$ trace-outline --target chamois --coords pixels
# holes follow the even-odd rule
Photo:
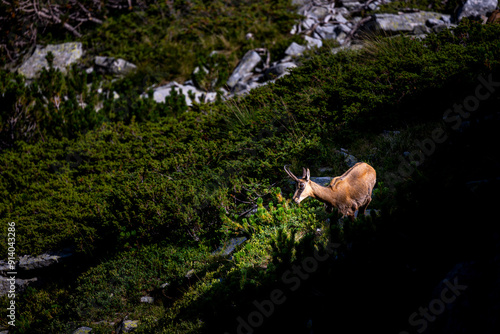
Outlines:
[[[348,216],[353,221],[356,209],[359,214],[364,213],[371,200],[372,191],[376,181],[376,172],[373,167],[363,162],[358,162],[344,173],[343,175],[333,178],[329,185],[325,187],[318,184],[310,180],[310,173],[309,169],[303,168],[303,175],[299,180],[285,165],[284,168],[289,177],[296,181],[296,191],[292,199],[298,204],[307,197],[313,197],[326,204],[326,210],[330,213],[335,206],[344,216]]]

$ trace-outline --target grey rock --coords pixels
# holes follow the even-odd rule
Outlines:
[[[325,24],[327,25],[319,26],[317,27],[315,31],[317,33],[321,36],[322,39],[335,39],[337,36],[337,31],[336,33],[337,25],[329,24]]]
[[[314,31],[311,37],[313,37],[313,38],[321,40],[325,38],[316,31]]]
[[[340,44],[344,44],[345,40],[345,39],[347,36],[347,34],[345,32],[341,31],[338,35],[336,39],[339,43]]]
[[[151,304],[154,303],[154,298],[149,296],[143,296],[142,298],[141,296],[140,302],[143,303],[147,303]]]
[[[335,9],[335,13],[340,14],[342,14],[344,17],[352,15],[351,14],[351,12],[345,7],[338,7]],[[360,16],[356,16],[352,18],[352,20],[359,19],[360,21],[361,17]]]
[[[325,186],[329,184],[333,178],[334,177],[310,177],[311,181],[312,181],[320,185]]]
[[[241,80],[243,76],[252,71],[255,67],[261,60],[261,57],[255,51],[251,50],[246,53],[236,68],[231,75],[226,84],[231,88],[235,86],[237,82]]]
[[[480,18],[481,16],[485,16],[489,13],[495,10],[498,4],[498,0],[467,0],[459,9],[457,13],[457,17],[458,21],[462,20],[464,17],[475,18]]]
[[[362,44],[353,44],[348,46],[346,45],[334,48],[333,48],[331,52],[334,54],[335,54],[341,51],[353,51],[360,50],[364,47],[363,46]]]
[[[92,332],[92,328],[88,327],[81,327],[72,332],[72,334],[87,334]]]
[[[224,256],[230,255],[236,248],[237,247],[246,241],[248,239],[245,237],[239,237],[237,238],[232,238],[226,242],[216,250],[212,253],[212,255],[216,255],[216,254]]]
[[[446,24],[439,24],[441,25],[436,25],[432,27],[432,30],[436,33],[438,33],[444,30],[449,28],[450,26]]]
[[[434,27],[434,26],[446,24],[441,19],[431,18],[426,21],[426,25],[430,27]]]
[[[344,155],[344,160],[349,168],[355,165],[358,161],[354,156],[345,151],[340,151],[341,154]]]
[[[333,168],[329,167],[322,167],[318,168],[318,171],[322,173],[327,172],[333,171]]]
[[[273,79],[289,73],[289,69],[297,67],[296,63],[290,62],[286,62],[284,63],[280,63],[267,69],[265,72],[265,77]]]
[[[7,261],[1,260],[0,261],[0,272],[1,274],[5,274],[7,272],[12,271],[10,267],[10,266]]]
[[[311,0],[292,0],[292,4],[294,5],[301,6],[307,3],[311,2]]]
[[[26,271],[35,269],[44,268],[60,262],[74,255],[70,249],[66,249],[58,252],[53,252],[45,253],[35,257],[27,255],[20,257],[17,267],[20,270]]]
[[[320,48],[321,48],[322,44],[322,41],[319,39],[313,38],[309,36],[305,36],[305,39],[307,43],[307,47],[310,49],[315,47]]]
[[[123,320],[125,321],[121,322],[119,326],[118,325],[117,333],[128,333],[132,332],[138,327],[138,323],[140,323],[136,320]]]
[[[451,23],[451,19],[450,15],[442,15],[440,19],[442,21],[446,24],[450,24]]]
[[[95,65],[100,67],[104,71],[111,74],[121,76],[125,75],[131,72],[137,68],[135,65],[120,58],[116,59],[112,57],[95,56]]]
[[[15,293],[17,294],[21,293],[25,291],[27,287],[37,282],[38,282],[38,278],[34,277],[36,278],[24,279],[15,278]],[[8,294],[11,289],[11,283],[12,281],[7,277],[0,276],[0,296],[3,296]]]
[[[317,21],[311,18],[306,18],[302,23],[302,27],[306,30],[311,29],[317,22]]]
[[[361,8],[363,6],[359,1],[355,1],[345,0],[344,1],[340,1],[341,5],[346,8],[350,11],[356,10]]]
[[[429,33],[430,33],[430,29],[425,25],[416,25],[413,30],[412,33],[415,35],[424,35],[423,37],[425,38],[427,36],[424,36]]]
[[[195,272],[195,271],[194,269],[190,269],[185,275],[186,278],[191,278]]]
[[[339,13],[335,16],[335,20],[341,23],[347,23],[348,21],[348,20],[344,18],[344,16],[340,13]]]
[[[374,1],[373,3],[368,4],[368,8],[371,10],[375,10],[378,9],[378,3],[377,5]]]
[[[369,30],[380,31],[392,34],[405,32],[408,33],[419,33],[426,28],[424,28],[428,19],[435,19],[439,20],[443,15],[439,13],[421,11],[421,12],[398,14],[400,15],[392,14],[374,14],[371,21],[366,25]]]
[[[199,90],[195,87],[190,85],[182,85],[176,82],[171,82],[166,85],[158,87],[153,90],[153,99],[158,103],[164,103],[167,96],[168,96],[172,93],[172,89],[178,93],[184,95],[187,105],[190,106],[194,103],[212,102],[216,100],[217,93],[213,92],[204,92]]]
[[[234,87],[233,86],[232,92],[236,94],[239,93],[245,92],[249,90],[249,85],[248,85],[244,82],[239,81]]]
[[[329,13],[328,8],[316,6],[311,9],[310,14],[319,20],[323,20]]]
[[[33,54],[19,67],[18,72],[23,75],[28,79],[34,79],[38,77],[43,68],[48,69],[48,63],[46,59],[47,54],[51,51],[54,56],[53,67],[60,70],[61,72],[66,73],[67,67],[78,61],[83,56],[82,43],[78,42],[67,43],[54,45],[48,45],[45,47],[37,46]]]
[[[351,29],[345,24],[340,24],[339,27],[340,31],[346,33],[344,34],[349,34],[351,31]]]

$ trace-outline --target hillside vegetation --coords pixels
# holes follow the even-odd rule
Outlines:
[[[283,37],[293,19],[286,1],[263,1],[257,5],[250,1],[173,1],[147,7],[163,18],[150,26],[138,13],[114,16],[88,35],[88,46],[137,62],[141,67],[137,74],[107,84],[106,90],[119,92],[120,98],[107,101],[98,112],[93,111],[100,98],[94,93],[98,79],[74,67],[66,77],[53,68],[43,72],[40,78],[28,87],[22,76],[2,70],[0,76],[3,106],[0,125],[0,221],[16,221],[16,253],[33,255],[70,247],[80,265],[62,265],[54,279],[40,287],[31,287],[19,298],[19,321],[13,333],[70,333],[80,326],[89,325],[98,333],[108,333],[124,318],[140,320],[136,333],[191,333],[236,332],[239,321],[255,309],[253,300],[265,300],[277,287],[283,290],[288,301],[255,329],[264,332],[306,332],[312,328],[321,333],[336,328],[403,330],[410,314],[429,299],[421,291],[430,291],[456,262],[482,255],[480,233],[456,223],[457,216],[477,219],[481,232],[496,231],[483,212],[467,211],[467,205],[484,205],[482,188],[472,195],[463,188],[461,177],[495,176],[496,153],[491,143],[498,139],[487,119],[497,110],[498,92],[493,84],[491,94],[470,117],[472,132],[458,130],[442,114],[474,92],[481,80],[500,81],[500,25],[463,21],[457,28],[432,34],[421,40],[400,36],[389,38],[372,37],[362,51],[344,51],[333,55],[327,46],[307,54],[293,73],[237,99],[188,107],[175,95],[161,105],[141,93],[145,86],[137,86],[143,76],[156,70],[165,81],[188,76],[193,65],[211,49],[225,48],[229,65],[248,49],[261,44],[279,54],[292,40]],[[291,201],[292,186],[283,171],[284,164],[296,172],[307,166],[315,176],[342,174],[348,167],[339,149],[344,148],[377,170],[377,184],[370,208],[379,210],[350,223],[337,224],[338,213],[326,214],[321,203],[311,199],[298,206]],[[281,277],[306,258],[328,251],[328,257],[294,295]],[[419,142],[432,137],[438,128],[448,140],[423,158],[412,162],[405,152],[424,152]],[[213,251],[233,237],[246,237],[246,241],[229,257]],[[402,305],[389,320],[376,308],[381,297]],[[353,325],[354,315],[345,316],[344,306],[365,316],[367,321]],[[180,54],[201,43],[203,51],[191,53],[179,65]],[[367,280],[385,288],[381,291],[359,289]],[[403,301],[397,292],[407,285],[416,286]],[[139,303],[141,296],[155,296],[154,304]],[[253,27],[254,41],[243,40],[248,27]],[[167,39],[149,29],[164,29],[170,32]],[[478,156],[476,164],[490,163],[481,170],[469,158]],[[66,95],[70,98],[59,104],[52,98]],[[457,202],[447,194],[468,195]],[[469,239],[469,254],[459,245]],[[447,209],[435,215],[437,202]],[[405,264],[420,269],[414,275]],[[131,41],[118,52],[122,40]],[[2,235],[6,235],[8,225],[2,224]],[[318,305],[333,303],[325,311]],[[402,174],[400,166],[413,170]],[[1,243],[2,254],[6,253],[6,243]],[[18,117],[14,128],[9,120]],[[2,297],[2,309],[9,302]],[[260,24],[264,18],[272,24]]]

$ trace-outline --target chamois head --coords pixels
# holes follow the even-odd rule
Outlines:
[[[288,168],[287,166],[284,166],[284,169],[291,179],[297,182],[296,185],[296,191],[292,199],[298,204],[303,200],[308,197],[314,195],[310,185],[310,173],[309,169],[303,168],[303,174],[300,179],[295,176]]]

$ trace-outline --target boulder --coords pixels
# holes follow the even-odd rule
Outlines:
[[[83,56],[82,43],[78,42],[67,43],[54,45],[48,45],[44,47],[37,46],[33,54],[21,65],[17,71],[28,79],[34,79],[38,77],[43,68],[48,69],[49,65],[46,59],[47,54],[50,52],[54,55],[53,67],[60,70],[61,72],[66,73],[67,67],[78,61]]]
[[[248,239],[245,237],[239,237],[237,238],[232,238],[230,239],[221,246],[215,250],[212,254],[213,255],[217,255],[226,256],[231,254],[236,248],[238,246],[245,242]]]
[[[129,333],[135,330],[138,326],[138,321],[136,320],[125,320],[121,322],[116,332],[119,333]]]
[[[315,47],[320,48],[322,47],[322,41],[319,39],[308,36],[305,36],[305,39],[307,43],[307,48],[309,48],[310,49]]]
[[[152,304],[154,302],[154,298],[149,296],[144,296],[140,298],[140,302],[143,303],[147,303]]]
[[[269,79],[275,79],[281,77],[281,76],[289,73],[289,69],[297,67],[296,63],[290,62],[285,62],[283,63],[279,63],[273,66],[272,66],[265,71],[265,77]]]
[[[88,334],[92,332],[92,328],[88,327],[81,327],[72,332],[72,334]]]
[[[340,23],[347,23],[348,21],[348,20],[344,18],[344,16],[340,13],[339,13],[335,16],[335,20]]]
[[[309,14],[314,17],[318,20],[324,20],[324,19],[329,13],[328,9],[322,6],[315,6],[310,10]]]
[[[465,17],[478,19],[482,16],[486,16],[495,10],[498,4],[498,0],[468,0],[457,10],[457,20],[460,21]]]
[[[10,266],[7,261],[1,260],[0,261],[0,274],[4,275],[5,274],[10,271],[12,271]]]
[[[116,59],[112,57],[97,56],[95,59],[95,65],[99,67],[103,71],[110,74],[121,76],[125,75],[131,72],[137,68],[135,65],[120,58]]]
[[[334,54],[335,54],[341,51],[353,51],[360,50],[364,47],[363,46],[362,44],[351,44],[350,46],[346,45],[334,48],[330,51]]]
[[[302,54],[306,49],[306,47],[298,44],[294,42],[292,42],[289,47],[285,50],[285,54],[289,56],[298,56]]]
[[[24,279],[15,278],[15,288],[16,294],[22,293],[22,292],[26,290],[27,287],[37,282],[38,282],[38,278],[34,277],[36,278]],[[6,277],[0,276],[0,296],[3,296],[8,294],[10,290],[10,282],[11,282],[8,277]]]
[[[349,168],[353,166],[358,162],[357,158],[350,154],[349,154],[347,150],[343,149],[340,149],[342,150],[338,152],[344,156],[344,160]]]
[[[340,0],[340,5],[346,8],[351,11],[360,9],[360,8],[364,5],[359,2],[361,1],[351,0]]]
[[[302,23],[302,27],[306,30],[311,29],[317,22],[318,21],[312,18],[306,18]]]
[[[346,33],[344,34],[349,34],[351,32],[351,28],[345,24],[342,24],[338,25],[338,27],[340,31]]]
[[[158,103],[164,103],[166,97],[170,95],[173,89],[179,94],[184,95],[187,105],[190,106],[194,103],[212,102],[216,100],[217,93],[213,92],[204,92],[199,90],[195,87],[190,85],[182,85],[176,82],[171,82],[163,86],[158,87],[153,90],[153,99]]]
[[[331,181],[334,178],[332,177],[310,177],[311,181],[312,181],[318,184],[323,186],[327,186]]]
[[[337,31],[336,33],[337,27],[337,25],[331,24],[325,24],[327,25],[319,26],[316,28],[315,32],[320,35],[322,39],[335,39],[337,36]]]
[[[28,255],[21,256],[17,265],[18,270],[28,271],[31,270],[44,268],[50,266],[54,264],[59,263],[73,255],[72,251],[70,249],[66,249],[61,251],[45,253],[35,257]]]
[[[297,6],[301,6],[311,2],[311,0],[292,0],[292,4]]]
[[[251,50],[246,53],[233,72],[227,81],[227,85],[232,88],[247,74],[250,73],[261,60],[261,58],[258,53],[253,50]]]
[[[374,14],[371,21],[366,25],[367,29],[378,32],[381,31],[388,34],[408,33],[415,34],[429,31],[426,26],[426,22],[431,19],[441,20],[444,15],[440,13],[420,11],[421,12],[397,14]]]

